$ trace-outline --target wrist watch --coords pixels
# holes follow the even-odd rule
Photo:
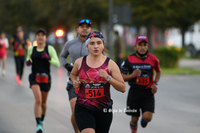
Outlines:
[[[110,81],[112,77],[110,74],[107,79],[107,81]]]
[[[158,85],[157,82],[158,81],[154,81],[155,84]]]

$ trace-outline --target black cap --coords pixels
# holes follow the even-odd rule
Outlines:
[[[45,34],[46,36],[47,34],[46,30],[42,29],[39,29],[36,33],[36,35],[41,32]]]

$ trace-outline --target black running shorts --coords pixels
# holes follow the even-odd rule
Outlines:
[[[40,86],[40,90],[46,92],[48,92],[50,90],[51,86],[51,77],[52,76],[48,75],[49,76],[49,80],[48,83],[38,83],[36,80],[35,76],[32,74],[30,74],[29,77],[30,89],[32,85],[36,84]]]
[[[142,112],[142,114],[147,111],[154,113],[155,105],[155,100],[154,95],[151,91],[151,88],[147,89],[140,89],[132,88],[132,86],[129,90],[127,101],[127,105],[126,112],[127,115],[136,116],[140,117],[140,109]]]
[[[113,116],[112,112],[105,112],[105,113],[101,111],[93,111],[81,106],[77,104],[75,106],[75,119],[80,132],[84,129],[89,128],[93,128],[95,131],[95,133],[108,133],[109,131],[112,120],[112,116]]]

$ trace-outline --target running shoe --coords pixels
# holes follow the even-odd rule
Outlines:
[[[146,121],[142,118],[141,121],[141,125],[144,129],[147,125],[149,123]]]
[[[43,133],[43,129],[41,125],[39,123],[37,126],[36,133]]]
[[[40,125],[41,125],[43,129],[44,127],[44,121],[40,121]]]
[[[22,86],[21,79],[20,81],[20,76],[18,74],[16,77],[16,80],[19,86]]]
[[[4,69],[2,72],[2,76],[5,76],[6,75],[6,71]]]

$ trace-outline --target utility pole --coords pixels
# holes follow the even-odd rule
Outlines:
[[[108,49],[110,53],[109,55],[111,59],[112,56],[112,53],[111,46],[113,42],[112,39],[113,41],[112,37],[113,39],[113,24],[112,20],[113,14],[113,0],[109,0],[109,11],[108,18],[109,22],[108,27],[108,42],[107,40],[108,44]]]
[[[55,0],[55,32],[58,28],[58,11],[59,5],[57,4],[59,4],[58,1],[59,0]],[[57,53],[60,54],[60,47],[58,43],[58,39],[56,35],[55,36],[55,48]]]

